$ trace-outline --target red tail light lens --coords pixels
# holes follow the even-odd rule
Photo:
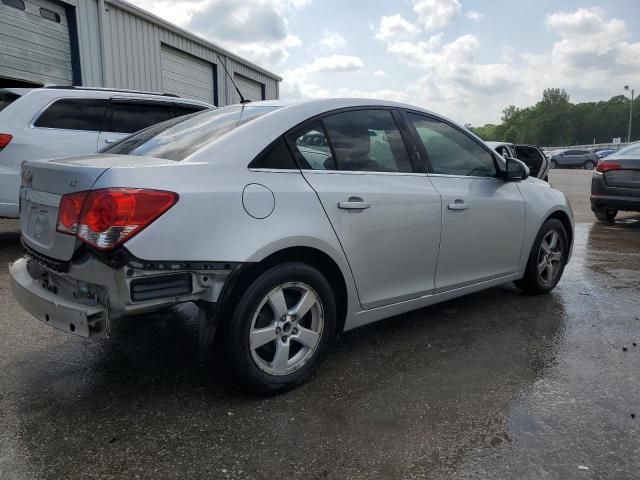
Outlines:
[[[9,144],[13,137],[10,134],[0,133],[0,151],[4,148]]]
[[[622,168],[620,164],[601,160],[598,164],[595,170],[601,173],[606,173],[607,171],[614,170],[619,170]]]
[[[154,221],[176,203],[178,199],[178,194],[172,192],[142,189],[114,188],[74,193],[63,197],[61,202],[58,219],[58,231],[63,233],[74,234],[84,242],[102,250],[110,250],[125,242]],[[81,205],[80,210],[75,209],[79,201]]]
[[[89,192],[84,191],[66,195],[62,197],[59,208],[57,224],[57,231],[64,233],[73,235],[77,234],[78,228],[78,223],[84,202]]]

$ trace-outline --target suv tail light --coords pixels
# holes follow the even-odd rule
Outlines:
[[[79,192],[63,196],[59,208],[57,226],[57,232],[77,236],[80,240],[101,250],[111,250],[128,240],[140,231],[148,226],[176,203],[179,197],[176,193],[156,190],[125,188],[111,188]]]
[[[604,160],[600,160],[596,168],[596,171],[602,173],[606,173],[607,171],[614,170],[619,170],[622,168],[620,164],[611,162],[608,162]]]
[[[13,137],[9,134],[4,133],[0,133],[0,151],[6,147],[11,141]]]

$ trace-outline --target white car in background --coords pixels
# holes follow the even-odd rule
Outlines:
[[[540,147],[534,145],[520,144],[515,144],[507,142],[502,142],[488,141],[487,144],[505,159],[509,157],[518,159],[524,163],[529,167],[531,176],[547,181],[550,167],[550,163],[547,156]]]
[[[137,131],[165,120],[215,107],[204,102],[180,98],[172,95],[141,92],[79,87],[46,87],[37,89],[0,88],[0,218],[18,218],[19,204],[20,168],[23,161],[65,157],[92,153]]]

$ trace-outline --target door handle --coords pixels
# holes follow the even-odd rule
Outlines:
[[[363,201],[361,198],[355,197],[350,197],[348,201],[340,201],[338,204],[338,208],[342,209],[351,210],[362,210],[370,208],[371,205],[367,202]]]
[[[106,144],[112,144],[116,142],[118,140],[114,139],[105,139],[104,142]]]
[[[466,204],[463,200],[458,199],[453,203],[449,203],[448,205],[448,209],[451,210],[455,212],[462,212],[468,209],[469,209],[470,205]]]

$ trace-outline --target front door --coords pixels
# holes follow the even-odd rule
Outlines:
[[[404,141],[391,111],[382,109],[365,110],[351,110],[333,114],[298,129],[288,136],[288,141],[297,158],[306,179],[318,195],[344,250],[354,277],[362,307],[368,309],[419,297],[433,291],[441,228],[441,197],[426,174],[415,173]]]
[[[438,291],[450,290],[512,274],[517,271],[523,245],[525,222],[525,205],[517,184],[498,178],[495,160],[490,150],[464,131],[435,118],[410,112],[405,117],[421,142],[431,171],[431,180],[442,197],[442,237],[435,283]]]

